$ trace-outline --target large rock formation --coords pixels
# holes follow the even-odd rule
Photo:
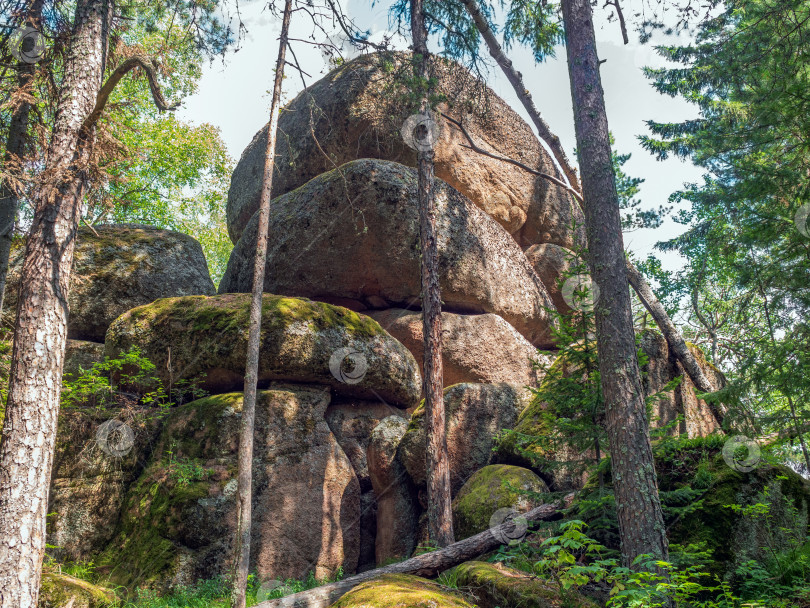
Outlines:
[[[652,406],[652,424],[658,428],[673,424],[678,416],[682,418],[680,422],[670,428],[669,435],[685,435],[692,438],[705,436],[723,430],[705,401],[697,398],[694,386],[682,366],[671,352],[665,338],[656,330],[646,330],[641,333],[641,347],[648,360],[643,369],[643,378],[645,393],[649,396],[657,393],[661,393]],[[690,350],[699,362],[705,375],[718,388],[725,386],[726,380],[722,373],[709,363],[699,348],[689,344]],[[682,377],[681,382],[673,391],[661,391],[667,384],[677,377]]]
[[[371,489],[371,481],[367,460],[367,452],[373,431],[380,422],[390,416],[394,416],[406,420],[406,415],[403,411],[381,402],[372,402],[356,400],[333,403],[326,412],[326,420],[341,447],[351,461],[361,486],[364,492]]]
[[[215,290],[201,246],[196,240],[186,234],[140,225],[104,225],[91,228],[81,227],[78,232],[69,295],[68,338],[103,342],[106,330],[117,317],[132,308],[152,302],[159,298],[193,295],[213,295]],[[15,310],[25,247],[19,246],[12,251],[6,295],[6,308]]]
[[[96,562],[109,571],[111,580],[125,585],[148,584],[160,587],[191,583],[198,579],[227,574],[231,561],[236,518],[236,478],[242,394],[234,393],[211,397],[182,406],[170,414],[146,470],[129,489],[116,536]],[[331,398],[327,387],[278,385],[258,393],[254,447],[253,510],[251,568],[262,578],[302,578],[312,571],[319,577],[334,575],[339,567],[350,573],[357,567],[360,544],[360,486],[349,461],[323,419]]]
[[[405,119],[417,111],[405,83],[408,54],[375,54],[352,59],[300,93],[281,113],[276,151],[276,171],[273,181],[273,197],[279,196],[346,162],[362,158],[380,158],[415,166],[416,153],[406,145],[400,132]],[[450,184],[499,222],[524,248],[536,243],[553,242],[570,248],[575,242],[570,230],[572,216],[582,218],[577,206],[563,189],[518,167],[484,156],[462,146],[468,143],[459,129],[440,119],[441,133],[435,149],[435,175]],[[434,57],[435,91],[447,97],[438,108],[462,123],[478,145],[489,151],[509,157],[548,174],[560,175],[529,125],[498,96],[461,66]],[[228,199],[228,229],[234,244],[238,241],[257,208],[267,141],[267,126],[254,137],[234,171]]]
[[[573,448],[553,422],[557,414],[544,401],[541,393],[533,398],[529,406],[522,411],[512,431],[504,435],[498,443],[495,458],[498,462],[530,467],[541,475],[554,491],[570,491],[580,489],[587,480],[586,470],[594,461],[595,455],[592,449],[584,453]],[[663,336],[655,330],[646,330],[640,334],[641,349],[648,359],[642,370],[646,398],[658,394],[652,405],[652,418],[649,422],[653,428],[666,428],[670,436],[703,437],[722,430],[704,401],[698,400],[693,386],[670,351]],[[706,361],[699,349],[691,347],[692,351],[701,363],[703,371],[719,388],[725,385],[724,376]],[[683,380],[673,391],[661,391],[665,386],[680,376]],[[577,370],[563,367],[563,374],[573,376]],[[554,366],[566,366],[561,357],[555,361]],[[674,423],[679,416],[683,420],[678,424]]]
[[[344,308],[307,300],[266,295],[263,301],[262,332],[258,379],[260,383],[278,380],[329,385],[340,395],[383,401],[406,408],[418,403],[421,382],[417,365],[411,353],[389,335],[372,319]],[[155,373],[166,387],[181,380],[199,379],[202,388],[212,392],[224,392],[243,388],[250,297],[245,293],[208,297],[169,298],[131,310],[116,320],[107,333],[105,353],[112,357],[135,346],[157,366]]]
[[[50,551],[51,556],[60,560],[81,562],[90,561],[105,548],[113,536],[128,487],[141,473],[150,455],[152,446],[161,426],[156,412],[143,412],[136,418],[115,409],[93,408],[63,408],[60,414],[49,501],[48,542],[53,547]],[[131,435],[124,436],[118,428],[122,423]],[[126,423],[116,417],[126,417]]]
[[[319,176],[298,189],[275,200],[271,208],[265,291],[347,305],[356,309],[401,307],[408,308],[420,301],[421,288],[416,171],[388,161],[359,160]],[[500,315],[532,343],[541,346],[551,345],[549,309],[554,305],[520,249],[504,229],[454,189],[437,180],[436,189],[440,283],[445,310],[453,312],[494,313]],[[219,289],[220,293],[251,291],[257,218],[253,218],[233,251]]]
[[[465,315],[443,312],[441,316],[442,324],[442,345],[443,379],[445,387],[464,382],[487,384],[505,382],[523,386],[538,386],[541,374],[535,363],[541,360],[546,363],[548,358],[542,354],[502,318],[495,314]],[[413,353],[421,369],[424,357],[423,318],[421,313],[400,309],[381,310],[367,313]]]
[[[582,263],[573,252],[561,246],[549,243],[534,245],[525,251],[525,255],[546,289],[557,310],[563,314],[572,310],[569,302],[565,301],[560,284],[562,277],[572,273],[572,269]]]

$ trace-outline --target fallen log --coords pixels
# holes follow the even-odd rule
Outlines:
[[[435,576],[443,571],[480,556],[500,546],[505,540],[519,535],[522,524],[509,520],[497,526],[438,550],[413,557],[404,561],[359,574],[337,582],[331,583],[306,591],[299,592],[279,599],[268,600],[257,604],[254,608],[326,608],[355,587],[360,584],[386,574],[413,574],[421,576]],[[574,495],[569,493],[562,501],[542,505],[520,516],[528,523],[552,519],[566,506],[570,505]]]

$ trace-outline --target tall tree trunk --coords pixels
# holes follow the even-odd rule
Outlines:
[[[626,270],[618,199],[612,162],[607,118],[597,56],[590,0],[564,0],[562,4],[578,151],[582,176],[584,207],[592,277],[602,293],[595,306],[600,372],[606,408],[606,420],[623,560],[628,566],[637,555],[648,554],[659,559],[668,559],[668,546],[658,493],[655,469],[649,435],[643,389],[637,359],[629,288]]]
[[[431,540],[441,547],[449,546],[454,540],[452,520],[449,463],[446,438],[445,413],[443,395],[441,306],[436,219],[437,214],[434,187],[434,150],[425,146],[419,146],[417,159],[418,175],[418,198],[420,222],[421,274],[424,345],[424,375],[423,382],[425,398],[427,446],[426,453],[428,508],[429,529]],[[424,86],[428,87],[421,101],[420,111],[426,118],[430,117],[429,92],[430,70],[423,2],[419,0],[411,0],[411,22],[415,68],[418,76]]]
[[[19,206],[19,189],[6,178],[0,184],[0,318],[4,309],[4,299],[13,233]],[[21,167],[25,151],[25,141],[28,129],[28,123],[32,104],[23,98],[12,112],[6,144],[6,150],[3,162],[7,172],[12,167]],[[20,61],[17,67],[18,72],[17,83],[19,91],[28,97],[33,84],[36,64]],[[26,26],[39,29],[44,0],[34,0],[28,9],[28,13],[23,20]]]
[[[270,119],[261,192],[255,256],[252,294],[249,317],[249,328],[239,448],[237,506],[237,530],[234,560],[235,570],[231,607],[236,608],[246,608],[246,589],[249,572],[252,516],[252,475],[254,428],[260,343],[262,307],[266,263],[269,219],[278,122],[292,5],[292,0],[286,0],[283,14],[270,112]]]
[[[94,129],[84,127],[84,121],[94,107],[103,76],[107,37],[112,15],[112,2],[108,0],[78,0],[76,7],[71,44],[66,63],[45,170],[34,197],[34,219],[29,235],[22,270],[6,414],[0,451],[0,608],[36,608],[45,542],[46,513],[59,406],[61,379],[67,335],[67,298],[73,254],[82,198],[87,182],[87,170]]]

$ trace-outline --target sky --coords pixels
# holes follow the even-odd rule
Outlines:
[[[675,159],[659,162],[639,145],[637,137],[649,133],[645,120],[677,121],[697,117],[696,108],[682,100],[661,95],[654,90],[642,72],[644,66],[658,67],[665,64],[650,45],[640,45],[631,32],[629,45],[623,45],[618,23],[608,23],[605,10],[596,8],[598,55],[604,62],[601,69],[609,123],[619,153],[633,155],[623,169],[629,176],[645,178],[639,197],[644,208],[656,208],[667,203],[669,195],[686,183],[700,180],[701,171],[690,163]],[[273,71],[278,45],[279,19],[263,9],[264,1],[243,2],[240,6],[241,17],[247,29],[236,51],[205,67],[197,93],[185,101],[180,113],[181,118],[196,123],[208,122],[218,127],[231,156],[237,160],[254,135],[268,120]],[[574,159],[575,138],[572,106],[564,47],[559,47],[556,58],[537,65],[529,51],[516,46],[509,53],[543,117],[560,139],[569,158]],[[392,2],[378,1],[373,7],[371,0],[342,0],[342,7],[361,28],[370,30],[372,40],[380,40],[391,28],[387,12]],[[658,229],[625,233],[625,246],[642,258],[652,251],[655,242],[676,236],[683,228],[670,218]],[[304,76],[307,86],[322,77],[329,71],[324,58],[317,48],[303,42],[293,42],[293,49],[301,66],[310,76]],[[531,124],[526,113],[499,68],[493,64],[487,75],[487,83]],[[313,26],[308,27],[303,15],[297,15],[291,26],[291,38],[310,39]],[[289,101],[304,87],[298,74],[285,79],[285,97]],[[658,252],[664,268],[674,270],[681,266],[682,260],[675,254]],[[400,48],[407,48],[407,41],[401,38],[393,43]],[[439,51],[434,40],[430,50]]]

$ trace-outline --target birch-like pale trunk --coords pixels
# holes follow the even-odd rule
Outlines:
[[[85,125],[85,120],[94,108],[102,85],[108,32],[111,23],[113,3],[109,0],[79,0],[76,5],[74,22],[45,169],[33,199],[34,219],[29,233],[21,276],[6,410],[0,454],[0,608],[36,608],[45,546],[46,514],[60,400],[61,379],[67,335],[68,290],[82,198],[88,182],[87,171],[95,125]]]

